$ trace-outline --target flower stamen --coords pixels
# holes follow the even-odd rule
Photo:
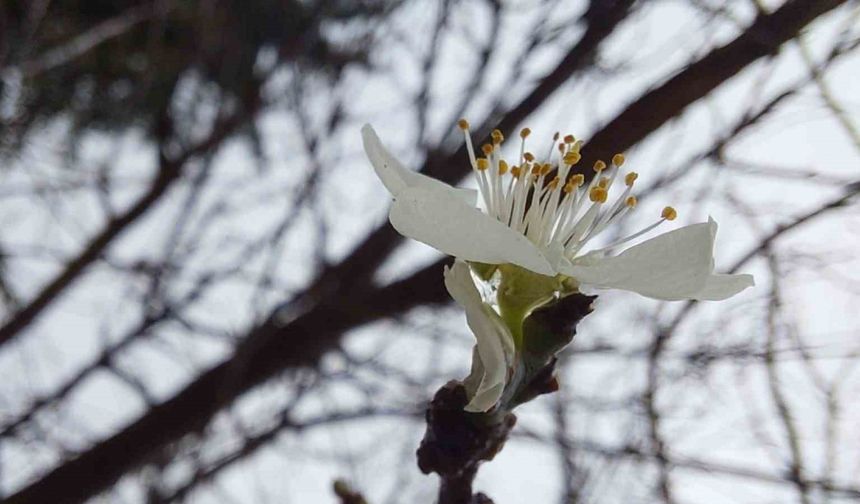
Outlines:
[[[671,221],[677,219],[677,212],[672,206],[666,206],[662,211],[661,216],[663,219]]]
[[[460,120],[457,124],[464,131],[467,150],[477,178],[487,214],[524,235],[538,246],[547,247],[554,243],[561,246],[567,259],[573,261],[588,242],[638,205],[638,199],[630,193],[638,177],[636,171],[623,174],[624,186],[612,203],[607,205],[615,181],[625,160],[624,155],[619,153],[612,156],[610,165],[600,159],[593,163],[594,174],[587,185],[585,175],[581,173],[569,175],[573,166],[581,161],[582,141],[569,134],[560,139],[558,131],[553,135],[551,147],[546,159],[539,162],[532,153],[525,150],[525,140],[532,133],[528,127],[519,131],[520,143],[519,164],[512,166],[501,158],[501,147],[505,137],[498,128],[490,133],[490,142],[480,146],[483,157],[475,159],[467,120]],[[588,253],[600,253],[625,243],[649,232],[664,222],[677,219],[677,213],[673,207],[664,207],[660,220],[618,241]],[[501,181],[509,172],[512,177],[506,182]],[[554,148],[558,148],[558,158],[553,157]]]
[[[494,129],[491,133],[492,142],[496,145],[500,145],[503,141],[504,137],[501,131],[497,129]]]
[[[589,192],[589,197],[592,202],[599,203],[605,203],[608,196],[608,192],[604,186],[599,185],[593,188]]]

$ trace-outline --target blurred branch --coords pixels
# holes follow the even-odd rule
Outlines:
[[[3,70],[3,77],[19,72],[22,77],[31,78],[56,67],[70,62],[76,58],[85,54],[102,43],[121,35],[142,22],[150,19],[157,15],[162,15],[177,7],[176,3],[167,3],[163,0],[157,0],[150,3],[130,8],[116,16],[101,22],[87,31],[76,36],[67,42],[31,59],[19,63],[12,67]]]
[[[609,159],[614,152],[624,151],[654,132],[671,119],[679,116],[686,107],[708,94],[752,63],[760,58],[777,53],[781,45],[797,36],[805,26],[818,17],[844,4],[847,0],[789,0],[771,14],[758,16],[751,26],[729,43],[712,51],[661,85],[640,97],[593,135],[585,146],[580,166],[589,168],[598,159]]]
[[[159,328],[182,310],[193,306],[221,276],[225,276],[233,271],[220,275],[208,274],[202,276],[186,295],[174,302],[168,299],[163,300],[160,309],[146,313],[140,322],[134,326],[115,342],[107,346],[93,361],[65,380],[60,387],[48,394],[33,401],[27,409],[12,419],[4,422],[0,428],[0,438],[12,436],[17,429],[30,423],[39,412],[56,404],[99,370],[112,367],[114,361],[121,351],[138,342],[148,334]]]
[[[660,366],[661,356],[670,338],[670,332],[661,331],[656,334],[648,353],[647,370],[647,384],[642,396],[647,418],[649,439],[654,458],[658,468],[657,488],[661,499],[666,504],[674,504],[676,501],[673,495],[670,479],[670,459],[667,453],[661,430],[661,415],[656,403],[660,382]]]
[[[651,193],[674,182],[689,172],[689,167],[705,159],[717,159],[728,169],[742,170],[747,173],[811,180],[836,185],[847,185],[845,180],[824,174],[790,170],[758,165],[727,159],[726,154],[727,147],[735,140],[778,110],[780,106],[799,94],[813,79],[810,75],[782,88],[772,97],[754,109],[748,110],[735,122],[726,128],[727,132],[704,151],[686,159],[658,178],[646,188],[640,190],[640,195]],[[853,53],[860,45],[860,39],[843,40],[835,45],[823,61],[816,65],[814,71],[821,74],[828,69],[836,62]]]
[[[859,152],[860,150],[860,128],[853,123],[847,112],[837,99],[825,78],[824,74],[815,63],[808,44],[803,34],[797,37],[797,43],[803,58],[819,90],[821,96],[825,104],[832,112]],[[860,21],[860,6],[857,6],[849,18],[848,27],[855,25]]]
[[[667,462],[671,468],[704,473],[708,475],[719,475],[730,476],[764,483],[783,484],[795,484],[790,475],[786,474],[776,474],[755,468],[709,461],[699,458],[679,456],[675,455]],[[582,451],[610,459],[624,459],[648,463],[654,463],[654,456],[651,450],[643,450],[632,445],[614,446],[592,440],[576,439],[576,446]],[[860,498],[860,487],[848,485],[838,485],[828,481],[811,479],[806,481],[810,487],[825,491],[836,497],[851,499]],[[526,438],[550,445],[556,444],[554,439],[524,428],[520,428],[513,433],[512,437]]]
[[[368,322],[400,313],[421,303],[437,304],[449,301],[438,269],[420,272],[384,288],[369,287],[359,295],[351,296],[351,304],[342,303],[338,296],[284,325],[277,318],[269,320],[251,332],[232,358],[200,375],[182,391],[167,401],[148,410],[146,414],[120,432],[97,444],[76,458],[64,463],[34,484],[7,498],[6,503],[41,502],[60,491],[68,502],[79,502],[103,490],[128,471],[138,467],[168,444],[191,432],[201,430],[214,414],[231,403],[238,395],[287,368],[311,365],[336,344],[341,334],[348,329]],[[416,296],[415,285],[420,285],[420,296]],[[283,344],[287,337],[294,344]]]
[[[267,446],[280,435],[287,431],[298,433],[317,427],[360,419],[385,417],[390,416],[413,418],[419,418],[420,411],[413,411],[373,408],[368,408],[360,410],[333,414],[299,420],[294,419],[289,409],[281,413],[279,421],[274,425],[255,434],[245,437],[239,448],[196,470],[191,477],[167,496],[163,497],[163,502],[174,502],[183,500],[198,486],[212,480],[217,474],[262,448]]]
[[[847,186],[841,194],[810,211],[785,224],[779,225],[771,232],[762,238],[745,254],[728,269],[727,273],[737,273],[742,267],[765,251],[777,240],[787,233],[835,209],[839,209],[848,205],[850,201],[860,193],[860,179]],[[672,332],[691,314],[698,303],[694,301],[686,303],[670,323],[666,325],[664,331]]]
[[[168,159],[162,152],[159,158],[159,167],[157,175],[147,192],[142,196],[122,214],[114,217],[86,244],[78,255],[67,263],[59,274],[45,286],[27,305],[16,312],[0,327],[0,347],[13,339],[34,320],[74,282],[115,240],[153,207],[181,177],[185,165],[189,160],[218,148],[224,140],[255,115],[260,106],[259,97],[255,96],[252,101],[232,115],[217,122],[208,137],[173,159]]]
[[[782,389],[778,366],[774,358],[774,352],[782,327],[779,321],[782,314],[781,274],[779,264],[773,250],[767,247],[765,251],[771,275],[771,289],[767,320],[767,335],[765,359],[765,367],[767,374],[770,394],[776,408],[778,417],[783,428],[790,455],[789,475],[797,490],[801,504],[811,504],[811,498],[809,485],[805,479],[804,456],[800,442],[800,435],[795,416]]]
[[[230,359],[202,374],[172,398],[155,407],[125,429],[90,448],[75,459],[66,462],[9,498],[8,502],[41,502],[60,491],[71,502],[78,502],[96,494],[179,438],[206,425],[213,415],[243,393],[288,368],[314,366],[322,355],[336,346],[345,331],[380,318],[392,316],[419,305],[448,302],[439,274],[443,259],[398,282],[382,288],[371,285],[370,278],[400,240],[387,224],[378,229],[341,263],[326,270],[305,294],[273,313],[267,321],[250,331]],[[696,62],[659,87],[642,96],[595,135],[587,148],[592,159],[629,147],[681,113],[686,106],[700,98],[764,55],[770,54],[818,16],[844,3],[839,0],[791,0],[770,15],[759,17],[742,35]],[[587,27],[582,39],[524,101],[511,110],[498,124],[504,131],[510,131],[570,77],[584,67],[599,45],[625,15],[630,2],[617,4],[624,7],[604,12],[595,1],[585,16],[601,28]],[[457,162],[465,155],[462,148],[453,156],[434,155],[428,158],[425,172],[451,182],[459,179],[465,173],[465,163]]]
[[[553,417],[555,425],[555,440],[561,460],[562,472],[562,496],[560,500],[560,504],[577,504],[581,502],[580,498],[582,490],[580,486],[583,479],[580,474],[580,469],[576,463],[576,447],[570,436],[567,415],[568,415],[567,406],[568,399],[563,390],[559,390],[554,397],[554,411]]]
[[[772,244],[776,240],[788,232],[812,220],[825,214],[831,210],[843,208],[848,205],[851,199],[860,194],[860,179],[846,186],[841,194],[810,211],[794,219],[790,222],[779,226],[766,236],[759,240],[758,244],[739,259],[729,268],[729,273],[735,273],[744,265],[755,257],[768,249]]]
[[[338,499],[341,504],[367,504],[367,502],[363,496],[358,492],[354,490],[343,480],[336,480],[333,485],[333,490]]]

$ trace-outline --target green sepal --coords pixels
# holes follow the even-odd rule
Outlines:
[[[497,266],[501,276],[496,298],[501,316],[511,331],[516,348],[521,348],[523,341],[523,322],[531,313],[534,309],[554,299],[558,291],[563,290],[563,277],[559,276],[552,277],[538,274],[523,268],[510,264],[504,264]]]
[[[553,392],[559,387],[555,377],[556,355],[564,348],[571,343],[576,333],[576,328],[579,322],[592,311],[592,304],[596,297],[575,293],[548,302],[533,310],[523,323],[523,342],[515,375],[518,375],[506,407],[511,409],[540,395]]]

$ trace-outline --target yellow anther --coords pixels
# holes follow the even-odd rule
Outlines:
[[[519,135],[522,139],[524,139],[530,135],[531,131],[529,128],[525,127],[526,128],[521,129]]]
[[[569,151],[563,156],[563,160],[565,164],[570,165],[574,165],[580,161],[581,155],[577,152],[573,151]]]
[[[662,211],[661,216],[662,218],[670,221],[675,220],[677,216],[677,212],[673,207],[669,206],[666,206]]]
[[[563,154],[566,148],[566,144],[562,143],[559,143],[557,146],[558,150]]]
[[[525,152],[523,156],[526,161],[529,162],[533,162],[535,158],[533,154],[529,152]]]
[[[521,168],[516,166],[512,168],[511,167],[510,171],[513,177],[518,178],[519,178],[522,172]]]
[[[471,127],[470,126],[469,122],[465,119],[459,119],[457,123],[458,127],[462,130],[467,130]]]
[[[550,181],[548,185],[551,190],[555,190],[558,186],[560,182],[560,178],[557,176]]]
[[[615,166],[620,167],[624,164],[625,158],[623,154],[617,153],[619,154],[615,154],[612,158],[612,162]]]
[[[499,160],[499,175],[503,175],[507,173],[509,168],[507,162],[503,160]]]
[[[628,187],[632,187],[634,183],[637,179],[639,175],[635,172],[629,172],[625,177],[625,183]]]
[[[584,175],[580,174],[574,174],[570,179],[570,183],[574,184],[577,188],[583,185],[585,181]]]
[[[531,169],[531,174],[536,176],[540,174],[542,166],[538,164],[535,164]]]
[[[569,144],[571,144],[575,142],[575,138],[574,136],[569,134],[564,137],[564,143]]]
[[[574,183],[570,182],[569,182],[565,184],[563,188],[564,192],[569,194],[577,189],[577,187]]]
[[[606,189],[600,186],[596,186],[591,189],[589,193],[589,197],[592,202],[600,203],[604,203],[607,201],[608,193]]]
[[[491,133],[491,137],[494,144],[501,144],[504,139],[504,137],[501,131],[497,129],[494,129]]]
[[[593,168],[595,172],[599,173],[605,169],[606,167],[606,163],[601,160],[598,160],[594,162]]]
[[[477,169],[483,171],[488,169],[490,165],[489,160],[485,158],[481,158],[477,159]]]
[[[483,144],[481,148],[485,156],[490,156],[491,154],[494,150],[493,146],[489,144]]]
[[[605,188],[603,189],[608,189],[609,181],[610,180],[606,177],[601,177],[598,181],[598,187]]]
[[[625,201],[626,206],[632,208],[636,206],[638,201],[636,197],[634,196],[629,196]]]
[[[548,163],[544,163],[540,168],[540,175],[544,176],[548,174],[552,169],[552,166]]]

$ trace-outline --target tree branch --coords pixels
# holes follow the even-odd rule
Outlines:
[[[23,308],[16,312],[0,328],[0,347],[11,341],[32,322],[97,260],[108,247],[124,232],[158,202],[181,176],[185,163],[194,157],[216,148],[252,115],[256,113],[258,106],[256,100],[246,109],[233,115],[217,124],[207,139],[188,150],[176,159],[169,160],[160,155],[160,165],[157,176],[146,193],[122,214],[110,220],[98,234],[94,236],[77,256],[66,264],[62,271],[52,280]]]

